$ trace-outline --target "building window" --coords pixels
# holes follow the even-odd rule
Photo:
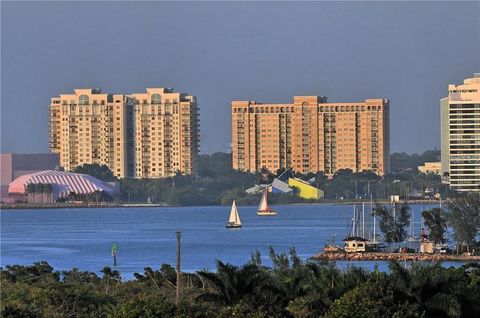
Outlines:
[[[158,94],[153,94],[151,97],[151,104],[161,104],[161,96]]]
[[[80,95],[79,98],[79,105],[88,105],[89,103],[89,99],[88,95]]]

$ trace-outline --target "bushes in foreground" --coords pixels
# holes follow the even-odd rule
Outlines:
[[[289,254],[277,254],[271,249],[272,268],[264,267],[258,253],[252,256],[252,260],[243,266],[236,266],[217,261],[217,270],[213,272],[182,273],[182,297],[179,305],[175,304],[175,293],[176,277],[174,269],[168,265],[163,265],[158,271],[147,267],[142,274],[136,272],[134,280],[122,281],[119,273],[109,268],[104,268],[101,275],[75,270],[56,272],[46,261],[27,266],[8,266],[1,270],[1,303],[2,317],[209,317],[480,317],[480,264],[467,264],[457,268],[445,268],[438,264],[424,264],[416,263],[407,268],[396,262],[389,263],[390,272],[369,271],[354,267],[341,271],[333,263],[315,262],[302,262],[292,248]]]

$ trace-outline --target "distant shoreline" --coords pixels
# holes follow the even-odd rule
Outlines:
[[[169,205],[159,204],[148,204],[144,203],[132,204],[101,203],[97,204],[88,203],[82,204],[66,204],[62,203],[58,204],[23,204],[19,203],[13,204],[6,204],[2,203],[0,206],[0,210],[4,210],[29,209],[66,209],[75,208],[82,209],[105,208],[127,208],[144,207],[148,208],[159,207],[174,207]]]
[[[76,203],[65,203],[43,204],[21,203],[10,204],[2,203],[0,205],[0,210],[31,209],[61,209],[80,208],[84,209],[97,208],[152,208],[161,207],[165,208],[170,207],[185,207],[208,206],[226,207],[228,205],[204,205],[200,204],[196,205],[169,205],[160,203],[156,204],[142,203],[120,203],[100,202],[96,203],[89,202],[91,203],[84,203],[80,204]],[[314,206],[337,205],[352,205],[365,203],[369,205],[371,201],[367,200],[326,200],[325,202],[303,203],[270,204],[273,206]],[[400,201],[399,204],[406,203],[413,205],[434,205],[439,204],[439,201],[425,200],[416,200],[414,201]],[[387,200],[375,200],[372,204],[390,204],[391,202]],[[246,205],[236,204],[239,206],[256,206],[254,205]]]

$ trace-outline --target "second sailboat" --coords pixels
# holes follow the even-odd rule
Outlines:
[[[257,215],[264,216],[273,216],[277,215],[277,212],[268,206],[268,188],[266,188],[263,192],[263,194],[259,205],[257,211]]]

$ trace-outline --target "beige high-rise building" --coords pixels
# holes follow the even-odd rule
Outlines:
[[[306,173],[322,171],[331,177],[339,169],[350,169],[355,172],[371,171],[383,176],[389,169],[389,101],[385,99],[368,99],[364,102],[352,103],[328,103],[325,96],[295,96],[292,104],[263,104],[252,101],[232,101],[232,142],[233,168],[245,171],[256,172],[264,167],[275,173],[278,169],[291,168],[296,172]]]
[[[465,79],[463,85],[448,85],[449,96],[441,99],[441,141],[442,175],[449,181],[451,189],[466,192],[480,191],[480,73],[476,73],[473,78]]]
[[[199,150],[198,121],[198,109],[195,97],[180,93],[176,93],[171,90],[162,88],[148,88],[145,93],[130,95],[135,102],[133,138],[134,147],[128,147],[132,152],[134,167],[133,175],[138,178],[160,177],[171,176],[178,172],[189,174],[195,174],[197,170],[197,158]]]
[[[197,169],[197,160],[199,148],[198,121],[198,109],[195,97],[163,88],[148,88],[145,93],[125,95],[121,94],[107,94],[95,89],[75,89],[75,94],[64,94],[51,99],[50,112],[50,150],[54,153],[59,153],[61,165],[68,171],[74,170],[77,166],[94,163],[107,165],[117,177],[156,178],[172,176],[176,173],[195,174]]]

